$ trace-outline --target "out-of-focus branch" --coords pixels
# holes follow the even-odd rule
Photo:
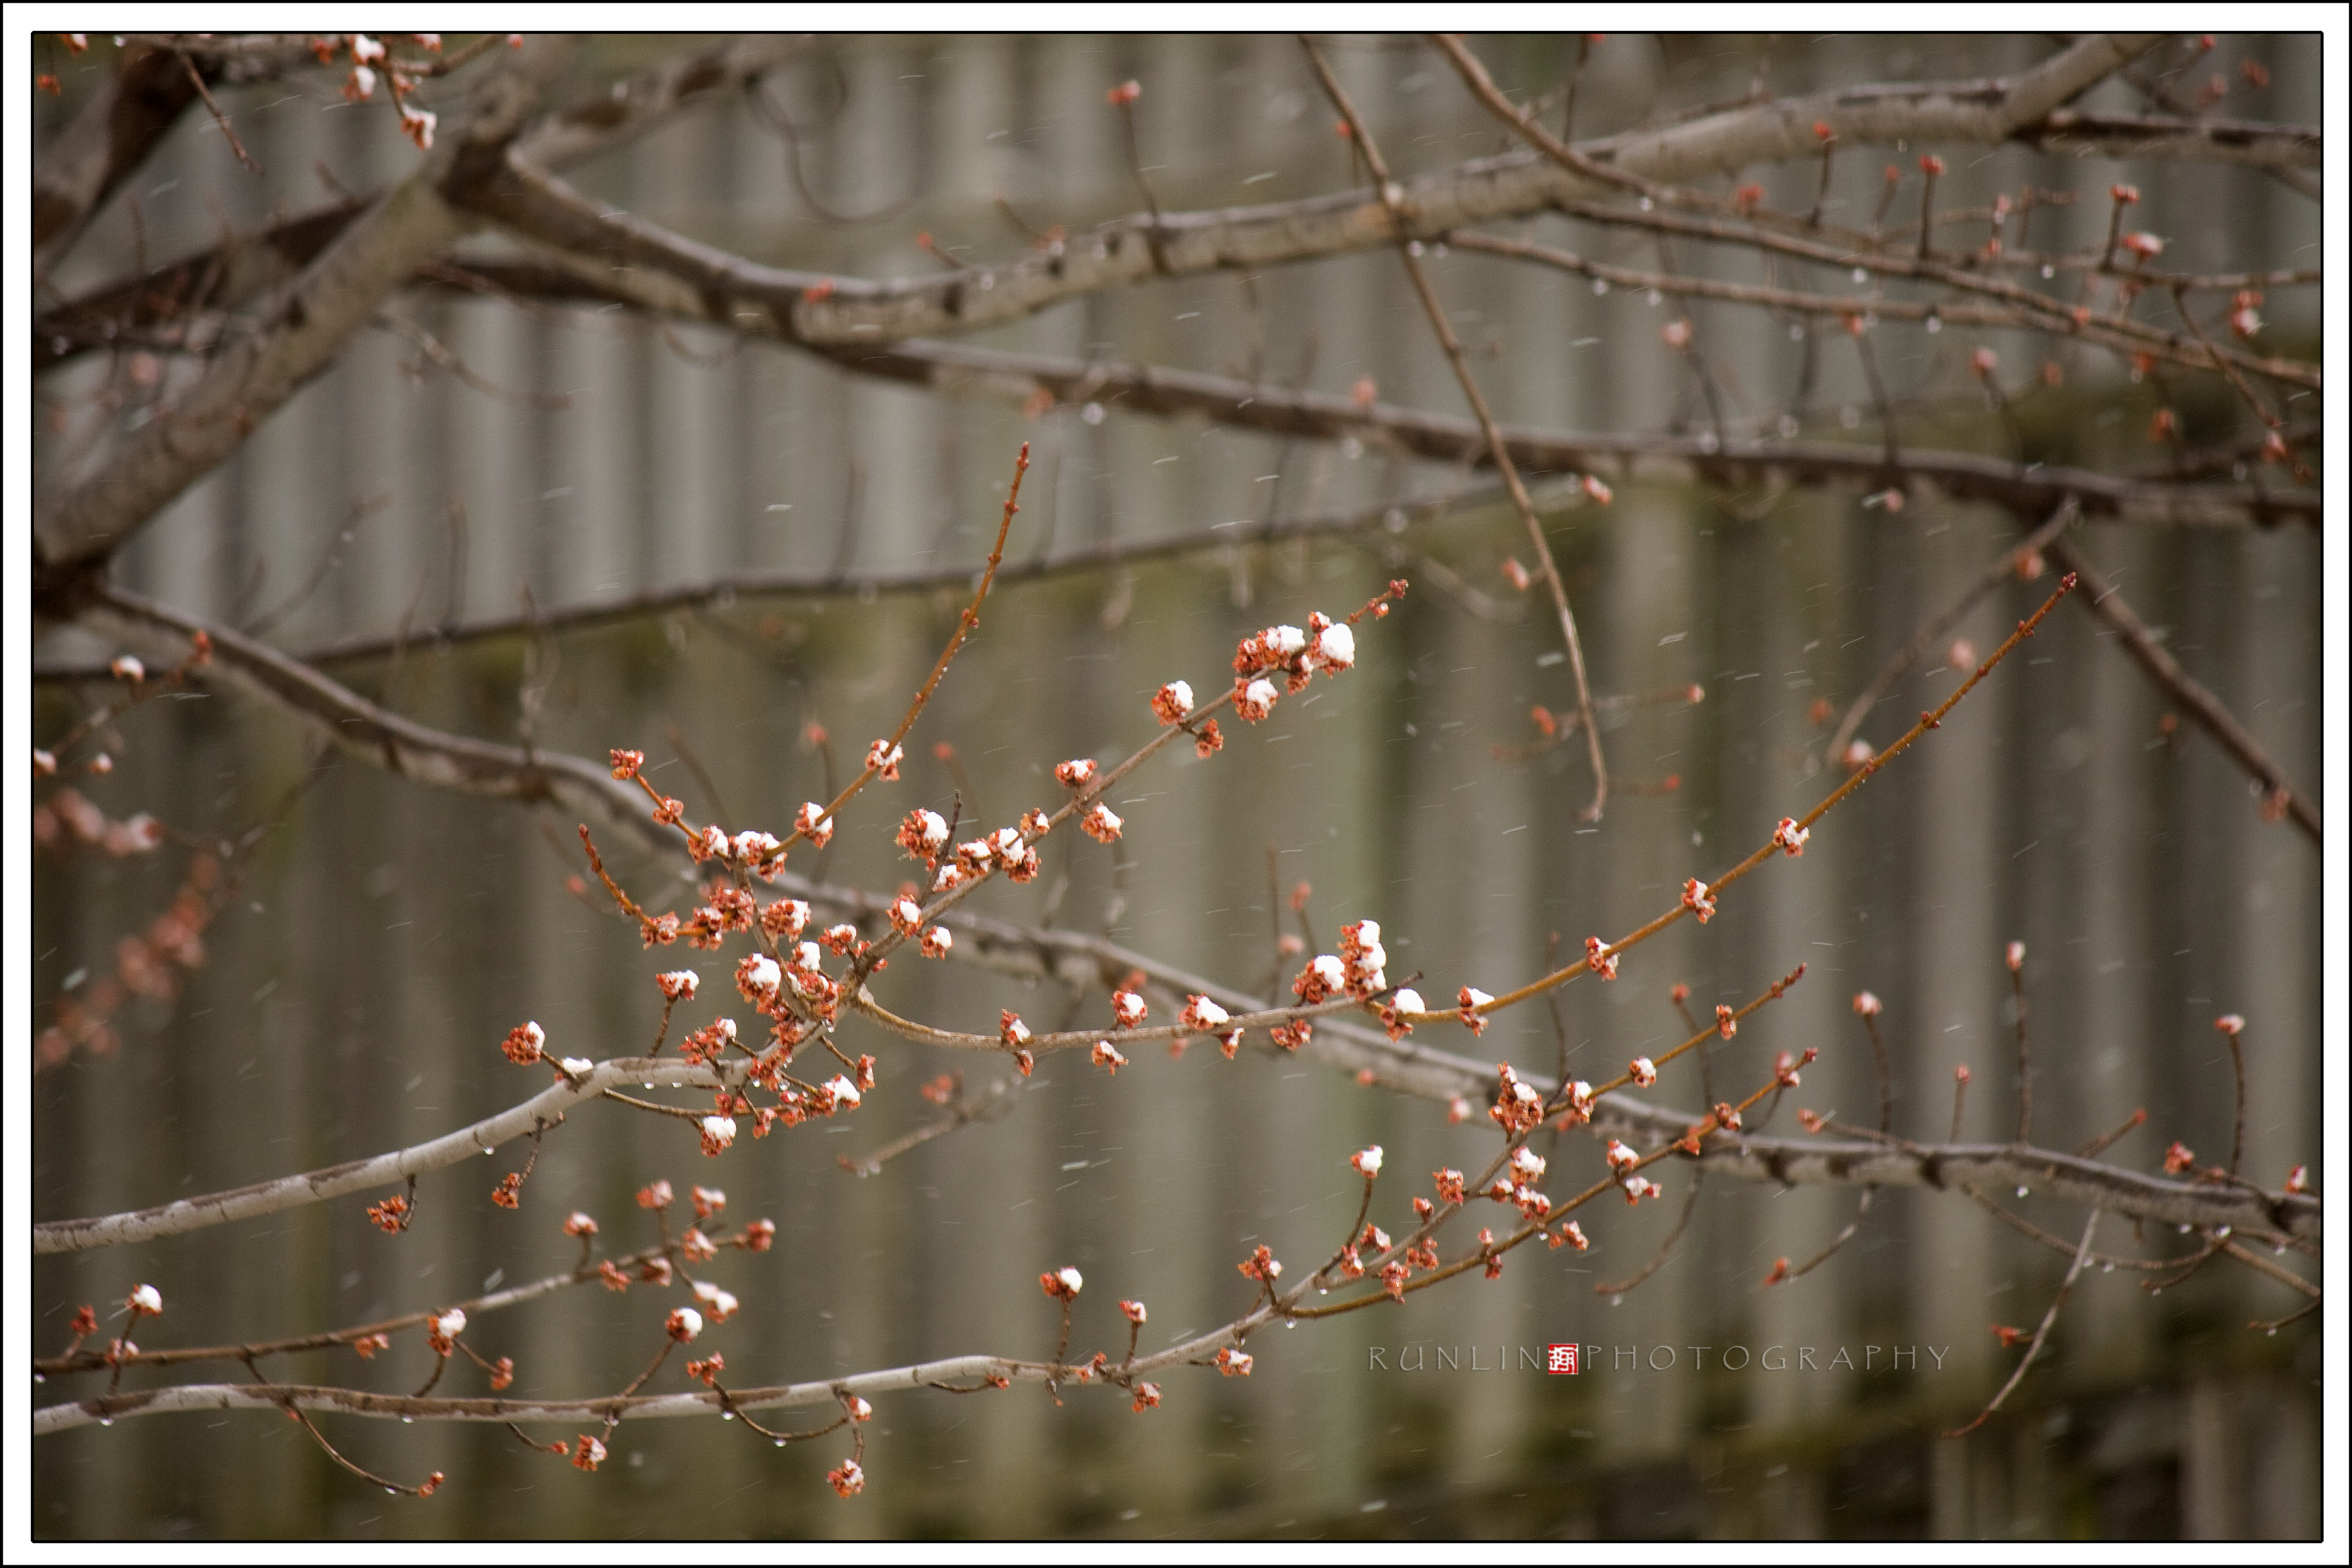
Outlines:
[[[844,575],[831,573],[750,573],[602,601],[540,611],[533,620],[516,614],[435,629],[428,637],[437,646],[449,647],[538,631],[560,634],[758,597],[858,597],[970,589],[976,568],[955,565],[916,571]],[[1240,521],[1152,538],[1115,540],[1045,559],[1006,563],[995,579],[1002,585],[1215,551],[1313,539],[1359,540],[1384,558],[1394,546],[1395,520],[1401,516],[1408,528],[1452,512],[1476,510],[1501,499],[1498,490],[1485,487],[1474,492],[1332,518]],[[351,638],[288,653],[287,657],[315,666],[391,657],[404,643],[394,634]],[[32,678],[42,684],[107,680],[110,677],[103,662],[87,667],[36,666]],[[407,645],[427,639],[411,635]]]
[[[2242,165],[2279,171],[2316,170],[2323,165],[2324,136],[2321,127],[2242,121],[2193,119],[2179,116],[2105,114],[2060,110],[2011,132],[2012,138],[2042,151],[2126,160],[2192,161]]]
[[[1401,236],[1381,192],[1355,192],[1265,207],[1133,216],[1007,265],[887,282],[791,271],[747,262],[624,214],[609,213],[543,172],[522,164],[473,198],[478,208],[540,241],[617,263],[661,267],[713,298],[715,315],[747,310],[768,314],[779,333],[809,344],[860,345],[978,330],[1024,317],[1066,299],[1151,278],[1269,266],[1392,244]],[[1648,180],[1686,180],[1812,152],[1811,123],[1826,116],[1846,140],[1998,142],[2085,89],[2152,40],[2082,41],[2012,82],[1916,84],[1779,103],[1594,144],[1581,157]],[[1395,205],[1405,216],[1404,237],[1427,237],[1488,218],[1527,215],[1579,197],[1606,194],[1623,181],[1568,171],[1531,153],[1474,162],[1403,185]]]
[[[1658,181],[1685,183],[1759,163],[1817,158],[1820,143],[1812,126],[1826,125],[1839,143],[1882,142],[1996,144],[2042,121],[2158,42],[2161,34],[2094,35],[2078,40],[2018,76],[1966,82],[1921,82],[1836,89],[1805,98],[1777,100],[1707,116],[1654,132],[1632,132],[1583,145],[1578,153]]]
[[[813,37],[754,35],[730,38],[709,47],[681,55],[614,81],[607,90],[536,122],[515,140],[515,155],[540,165],[554,168],[606,152],[670,119],[682,110],[709,101],[786,63],[813,46]]]
[[[240,40],[235,50],[205,40],[166,43],[139,37],[125,42],[113,72],[38,158],[33,172],[34,272],[39,278],[67,251],[113,192],[142,163],[198,96],[200,84],[257,80],[310,58],[306,39],[281,37]]]
[[[2195,680],[2157,640],[2116,590],[2071,546],[2059,541],[2051,546],[2051,556],[2065,569],[2082,576],[2084,606],[2116,632],[2124,647],[2169,698],[2185,709],[2264,788],[2273,807],[2293,817],[2317,847],[2324,843],[2317,806],[2287,781],[2282,771],[2217,697]]]
[[[245,689],[299,719],[315,736],[411,781],[439,788],[531,803],[544,802],[625,828],[650,847],[675,848],[676,838],[654,824],[644,798],[612,778],[608,769],[566,754],[505,746],[434,730],[370,702],[312,668],[225,626],[211,625],[109,585],[100,589],[79,620],[94,630],[154,647],[158,635],[181,643],[201,630],[211,638],[215,669]]]
[[[1862,721],[1899,679],[1952,630],[1983,598],[2016,574],[2018,568],[2033,552],[2051,545],[2076,518],[2077,509],[2071,502],[2063,503],[2051,518],[2024,540],[1992,562],[1958,598],[1918,629],[1909,643],[1879,670],[1868,687],[1850,705],[1825,748],[1824,758],[1833,765],[1841,761]]]
[[[478,81],[467,109],[412,176],[372,205],[294,279],[260,299],[246,313],[248,331],[229,335],[195,383],[57,500],[37,525],[36,596],[70,602],[90,569],[176,496],[236,450],[260,424],[310,379],[327,368],[388,294],[465,230],[466,220],[450,197],[484,178],[486,167],[499,163],[544,85],[571,56],[571,39],[543,37],[500,62]]]
[[[120,342],[201,351],[210,347],[228,312],[289,281],[374,203],[369,198],[345,201],[273,224],[136,279],[110,285],[37,317],[33,362],[36,374],[94,348]],[[604,153],[782,64],[807,47],[807,39],[736,38],[617,79],[604,94],[538,121],[516,139],[517,155],[552,168]]]
[[[1445,310],[1420,259],[1423,246],[1402,236],[1406,218],[1402,190],[1391,180],[1388,167],[1370,129],[1312,42],[1305,41],[1307,55],[1326,93],[1339,111],[1379,186],[1385,209],[1399,232],[1398,253],[1477,424],[1488,462],[1500,473],[1527,532],[1530,548],[1555,609],[1572,679],[1574,694],[1594,780],[1592,798],[1580,816],[1584,821],[1599,822],[1606,807],[1610,781],[1598,726],[1594,721],[1589,678],[1577,623],[1538,512],[1514,462],[1510,447],[1475,378]]]

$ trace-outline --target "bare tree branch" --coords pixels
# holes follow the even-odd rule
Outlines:
[[[2316,170],[2323,165],[2324,135],[2321,127],[2240,121],[2192,119],[2179,116],[2097,114],[2062,109],[2012,132],[2012,138],[2045,152],[2095,155],[2115,159],[2210,162],[2282,171]]]
[[[2267,792],[2272,804],[2296,821],[2316,847],[2324,844],[2317,806],[2287,781],[2282,771],[2215,695],[2193,679],[2157,640],[2112,585],[2071,546],[2060,540],[2051,545],[2051,555],[2066,570],[2081,575],[2085,606],[2117,633],[2121,643],[2161,689],[2188,711]]]
[[[310,58],[306,40],[281,37],[238,40],[233,52],[197,40],[168,44],[143,38],[128,39],[110,77],[42,153],[33,171],[34,275],[42,278],[70,247],[120,184],[144,162],[197,97],[199,83],[258,79]]]
[[[192,388],[106,457],[98,469],[58,498],[37,528],[37,595],[71,594],[71,579],[89,571],[167,503],[238,448],[257,426],[309,380],[331,365],[352,334],[367,322],[383,298],[461,233],[467,222],[448,198],[498,162],[545,83],[570,58],[570,38],[540,38],[478,81],[466,114],[411,177],[370,207],[294,279],[266,296],[247,313],[252,329],[226,342]]]
[[[398,1183],[493,1151],[505,1142],[530,1136],[540,1127],[562,1122],[565,1111],[629,1082],[711,1089],[740,1079],[672,1057],[606,1060],[495,1116],[407,1149],[147,1209],[101,1217],[36,1224],[34,1249],[38,1256],[150,1240],[277,1212]]]
[[[607,770],[581,758],[476,741],[426,727],[371,703],[317,670],[225,626],[211,625],[110,586],[104,586],[79,616],[82,625],[152,647],[158,633],[182,644],[200,631],[211,639],[215,665],[238,686],[297,718],[317,737],[416,784],[523,802],[559,804],[564,810],[624,827],[649,846],[675,848],[676,837],[654,825],[643,796],[613,779]]]
[[[764,268],[660,229],[627,214],[610,213],[541,171],[520,164],[469,198],[478,209],[557,248],[669,270],[711,299],[713,314],[730,315],[740,306],[766,313],[776,333],[808,344],[861,345],[977,330],[1024,317],[1068,298],[1150,278],[1268,266],[1395,243],[1401,235],[1381,192],[1352,192],[1275,206],[1128,217],[1006,266],[883,282]],[[1849,139],[1997,142],[2074,97],[2153,42],[2152,38],[2082,41],[2012,82],[1922,84],[1790,101],[1596,143],[1580,157],[1649,181],[1687,180],[1814,152],[1811,123],[1823,118]],[[1612,189],[1616,182],[1569,171],[1529,153],[1474,162],[1403,185],[1395,204],[1404,219],[1403,237],[1431,237],[1485,219],[1524,215]]]
[[[542,167],[558,167],[606,152],[676,116],[681,110],[711,101],[805,52],[814,43],[812,37],[753,35],[732,37],[712,47],[678,56],[614,82],[606,91],[537,122],[515,140],[515,155]]]
[[[1761,163],[1817,158],[1820,143],[1811,127],[1825,124],[1840,143],[1880,142],[1997,144],[2040,121],[2154,46],[2161,34],[2094,35],[2078,40],[2013,79],[1862,86],[1744,107],[1654,132],[1631,132],[1582,145],[1580,153],[1659,182],[1687,182]]]
[[[2000,583],[2014,576],[2020,564],[2037,550],[2053,543],[2076,519],[2076,508],[2063,503],[2053,516],[2021,542],[1992,561],[1959,597],[1919,628],[1908,644],[1888,661],[1848,708],[1825,747],[1824,757],[1832,765],[1839,763],[1864,719],[1893,689],[1896,682]]]

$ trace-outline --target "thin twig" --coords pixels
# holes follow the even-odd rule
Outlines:
[[[1594,777],[1594,795],[1580,817],[1597,823],[1605,809],[1610,781],[1597,726],[1593,721],[1590,684],[1575,618],[1538,513],[1513,461],[1509,447],[1474,376],[1456,334],[1419,258],[1420,242],[1411,237],[1403,188],[1392,180],[1366,123],[1311,40],[1301,41],[1324,89],[1350,126],[1352,140],[1367,159],[1397,237],[1397,249],[1419,298],[1485,437],[1490,456],[1519,513],[1559,621]]]
[[[2318,847],[2323,843],[2321,817],[2314,803],[2289,784],[2283,772],[2217,697],[2189,676],[2177,660],[2155,638],[2116,591],[2080,553],[2064,542],[2053,542],[2049,548],[2053,560],[2083,580],[2084,606],[2116,632],[2124,647],[2175,703],[2188,710],[2252,776],[2267,787],[2269,808],[2291,816]]]
[[[263,174],[263,169],[247,150],[235,132],[232,123],[213,97],[194,59],[184,54],[183,61],[197,93],[223,134],[231,151],[242,165],[257,175]]]
[[[1995,559],[1951,605],[1919,628],[1908,644],[1887,662],[1849,707],[1828,742],[1824,758],[1832,763],[1840,762],[1863,720],[1927,652],[1941,640],[1988,595],[2016,574],[2019,564],[2052,544],[2078,516],[2079,503],[2071,496],[2063,500],[2052,516],[2020,543]]]
[[[2095,1208],[2089,1216],[2074,1259],[2027,1350],[2006,1382],[1972,1422],[1942,1435],[1948,1438],[1963,1436],[1979,1426],[1996,1412],[2021,1379],[2042,1348],[2063,1302],[2089,1257],[2092,1239],[2102,1211]]]

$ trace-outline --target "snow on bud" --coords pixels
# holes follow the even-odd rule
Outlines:
[[[805,802],[795,817],[795,831],[822,848],[829,842],[834,831],[834,823],[823,806],[816,802]]]
[[[2167,1173],[2172,1174],[2180,1174],[2193,1168],[2195,1164],[2195,1153],[2179,1142],[2175,1141],[2167,1150],[2164,1159],[2164,1166]]]
[[[657,975],[657,984],[666,999],[671,1002],[693,999],[698,984],[698,976],[695,972],[688,970],[665,973]]]
[[[739,991],[746,1000],[756,1004],[775,995],[782,981],[782,970],[775,961],[761,953],[751,953],[739,962],[736,977]]]
[[[436,114],[408,103],[403,103],[400,108],[400,117],[403,130],[421,151],[430,151],[437,121]]]
[[[1220,1348],[1214,1363],[1224,1376],[1249,1376],[1254,1366],[1254,1359],[1250,1354],[1236,1351],[1228,1346]]]
[[[810,908],[803,900],[793,899],[772,901],[761,915],[762,929],[772,938],[781,943],[796,942],[806,927],[811,915]]]
[[[892,901],[886,909],[886,915],[894,928],[903,934],[912,934],[920,923],[922,910],[920,904],[913,898],[902,895]]]
[[[1079,1270],[1073,1267],[1064,1267],[1058,1270],[1040,1275],[1041,1288],[1048,1298],[1065,1300],[1074,1300],[1083,1289],[1083,1278]]]
[[[886,739],[877,739],[870,744],[866,762],[866,768],[878,773],[880,777],[888,782],[898,782],[898,766],[904,758],[903,747],[893,744]]]
[[[2124,248],[2141,260],[2151,259],[2161,254],[2166,241],[2153,234],[2143,232],[2136,232],[2123,237],[2120,243]]]
[[[1651,1059],[1645,1057],[1637,1057],[1629,1063],[1628,1073],[1635,1084],[1642,1087],[1652,1087],[1656,1081],[1656,1069]]]
[[[1128,1060],[1107,1038],[1097,1042],[1091,1054],[1091,1058],[1095,1064],[1104,1068],[1114,1075],[1119,1067],[1127,1065]]]
[[[1157,1407],[1160,1403],[1160,1390],[1156,1384],[1147,1381],[1139,1384],[1135,1386],[1132,1410],[1139,1414],[1149,1408]]]
[[[1597,477],[1589,474],[1581,477],[1580,487],[1588,498],[1597,504],[1604,506],[1611,504],[1613,500],[1613,492],[1610,486]]]
[[[160,1315],[163,1310],[159,1289],[151,1284],[143,1283],[134,1288],[126,1300],[126,1306],[135,1315]],[[460,1325],[462,1329],[462,1314],[460,1314]]]
[[[707,1280],[695,1282],[693,1292],[709,1313],[712,1323],[723,1322],[739,1310],[740,1302],[734,1294]]]
[[[1853,999],[1852,1007],[1856,1015],[1865,1017],[1872,1017],[1880,1014],[1882,1007],[1880,1000],[1871,992],[1865,990],[1856,994]]]
[[[2305,1194],[2309,1189],[2306,1166],[2298,1164],[2292,1168],[2284,1188],[2288,1194]]]
[[[1331,954],[1318,954],[1294,982],[1293,990],[1301,1002],[1308,1005],[1317,1005],[1343,991],[1347,983],[1346,970],[1340,960]]]
[[[1163,684],[1153,697],[1151,703],[1152,711],[1163,725],[1177,723],[1188,716],[1193,705],[1193,695],[1188,682],[1179,679]]]
[[[1027,1043],[1032,1037],[1031,1032],[1020,1017],[1009,1010],[1001,1010],[1000,1039],[1007,1048],[1018,1048]]]
[[[1081,788],[1092,781],[1097,770],[1097,764],[1090,757],[1066,761],[1055,765],[1055,773],[1057,780],[1065,785],[1073,789]]]
[[[583,1211],[574,1211],[565,1221],[563,1227],[565,1234],[580,1238],[592,1237],[598,1234],[599,1226],[595,1219]]]
[[[1728,1039],[1736,1036],[1738,1026],[1734,1011],[1727,1005],[1718,1004],[1716,1010],[1717,1019],[1717,1031],[1722,1038]]]
[[[1139,98],[1142,90],[1138,81],[1130,80],[1107,90],[1106,102],[1115,107],[1122,107],[1132,104]]]
[[[691,1190],[691,1200],[698,1217],[705,1219],[723,1210],[727,1203],[727,1195],[723,1190],[707,1188],[697,1184]]]
[[[855,1109],[862,1103],[862,1095],[855,1082],[845,1075],[837,1075],[823,1086],[833,1097],[835,1102]]]
[[[530,1021],[509,1031],[502,1043],[502,1049],[510,1061],[518,1065],[529,1065],[541,1059],[545,1039],[543,1029],[534,1021]]]
[[[1148,1321],[1148,1311],[1144,1303],[1136,1300],[1122,1300],[1119,1304],[1122,1311],[1131,1323],[1140,1326]]]
[[[1586,942],[1587,961],[1590,969],[1605,981],[1613,981],[1617,976],[1620,955],[1596,936],[1589,936]]]
[[[1283,1266],[1273,1255],[1269,1247],[1261,1244],[1255,1249],[1251,1258],[1238,1265],[1236,1270],[1247,1278],[1258,1280],[1270,1286],[1282,1273]]]
[[[126,654],[118,657],[110,663],[110,672],[120,679],[135,684],[144,680],[146,674],[142,661],[131,655]]]
[[[1513,1151],[1510,1162],[1512,1168],[1526,1179],[1531,1181],[1543,1175],[1548,1168],[1546,1160],[1525,1145],[1521,1145]]]
[[[1381,1167],[1383,1157],[1382,1147],[1373,1144],[1350,1156],[1349,1163],[1359,1173],[1369,1179],[1378,1175]]]
[[[2013,974],[2021,971],[2025,958],[2025,947],[2021,942],[2012,941],[2007,944],[2005,955],[2007,966]]]
[[[1327,672],[1335,674],[1352,668],[1356,656],[1352,629],[1344,623],[1335,623],[1322,630],[1316,642],[1316,657]]]
[[[1107,844],[1119,838],[1123,825],[1122,819],[1111,811],[1107,805],[1097,801],[1081,823],[1082,828],[1089,837]]]
[[[1149,1014],[1148,1005],[1139,994],[1130,990],[1121,989],[1114,992],[1111,998],[1117,1026],[1126,1028],[1138,1026]]]
[[[952,933],[944,927],[934,925],[925,931],[920,940],[920,948],[925,957],[937,960],[946,958],[952,946]]]
[[[1196,994],[1189,997],[1177,1020],[1180,1026],[1203,1033],[1217,1033],[1231,1016],[1221,1005],[1204,995]]]
[[[2215,1026],[2218,1031],[2233,1038],[2242,1034],[2246,1023],[2241,1015],[2228,1014],[2216,1018]]]
[[[1461,1023],[1475,1036],[1483,1033],[1488,1020],[1476,1010],[1491,1004],[1495,998],[1475,987],[1465,986],[1459,989],[1458,999]]]
[[[716,1114],[703,1117],[699,1123],[702,1152],[706,1156],[714,1157],[731,1145],[737,1130],[733,1118]]]
[[[849,1459],[827,1473],[827,1479],[838,1495],[845,1499],[861,1491],[866,1482],[862,1468],[856,1460]]]
[[[949,840],[948,824],[935,812],[919,808],[910,812],[899,828],[896,840],[910,857],[926,860],[934,858]]]
[[[466,1329],[467,1321],[466,1313],[460,1309],[453,1308],[431,1320],[432,1329],[444,1338],[454,1342]]]
[[[1783,817],[1773,833],[1772,843],[1790,856],[1794,857],[1802,855],[1804,844],[1810,837],[1810,830],[1799,826],[1793,818]]]
[[[1270,712],[1279,693],[1272,682],[1261,677],[1250,680],[1244,686],[1236,700],[1236,711],[1246,721],[1254,722],[1264,720]]]
[[[1436,1193],[1441,1203],[1458,1205],[1465,1202],[1465,1178],[1462,1172],[1447,1166],[1433,1173]]]
[[[1681,900],[1684,907],[1695,913],[1700,923],[1705,924],[1717,910],[1717,899],[1711,892],[1707,884],[1696,879],[1688,879],[1685,882]]]
[[[1428,1011],[1423,1000],[1417,991],[1409,987],[1399,988],[1393,994],[1392,1006],[1398,1014],[1421,1013]]]
[[[1606,1147],[1605,1157],[1607,1162],[1614,1171],[1623,1172],[1631,1170],[1639,1164],[1640,1157],[1635,1152],[1617,1139],[1612,1138]]]
[[[668,1315],[666,1325],[667,1334],[673,1341],[682,1343],[690,1342],[698,1336],[703,1327],[701,1315],[692,1308],[679,1307],[672,1310]]]

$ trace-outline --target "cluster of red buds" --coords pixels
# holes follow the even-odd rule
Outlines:
[[[1497,1068],[1500,1088],[1496,1103],[1489,1108],[1489,1115],[1512,1137],[1523,1136],[1541,1122],[1544,1113],[1544,1099],[1533,1087],[1519,1079],[1508,1063],[1499,1063]]]
[[[310,47],[321,65],[329,63],[347,49],[352,64],[341,89],[342,98],[353,103],[372,99],[379,78],[379,68],[400,118],[403,130],[421,151],[430,151],[438,117],[407,100],[418,79],[415,67],[393,58],[383,42],[366,34],[349,34],[313,39]],[[421,33],[405,36],[427,53],[440,53],[440,35]]]

